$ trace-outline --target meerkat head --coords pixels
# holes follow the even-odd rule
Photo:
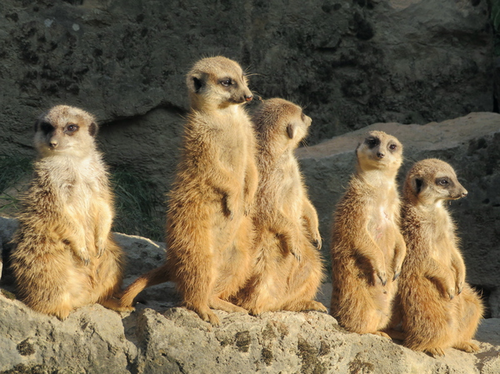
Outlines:
[[[301,140],[305,138],[312,121],[310,117],[304,114],[301,107],[283,99],[277,98],[264,100],[260,107],[254,114],[252,118],[258,136],[263,146],[270,145],[275,148],[277,144],[281,144],[284,148],[295,149]]]
[[[459,182],[453,168],[446,162],[436,159],[428,159],[417,162],[411,169],[407,175],[404,188],[404,196],[411,201],[425,205],[434,204],[444,200],[455,200],[467,196],[468,192]]]
[[[403,145],[398,140],[398,139],[382,131],[370,131],[362,143],[359,144],[356,150],[357,162],[358,170],[364,171],[375,170],[386,170],[392,172],[397,172],[402,162]]]
[[[83,156],[87,154],[89,150],[95,147],[94,138],[98,129],[94,117],[88,113],[78,108],[64,105],[59,105],[54,107],[40,117],[35,124],[35,135],[34,140],[35,146],[41,157],[60,155],[68,155]]]
[[[206,109],[222,109],[232,105],[240,104],[251,101],[253,97],[252,93],[248,87],[247,79],[240,65],[234,61],[221,56],[200,59],[188,73],[186,81],[189,93],[192,108],[197,110]]]

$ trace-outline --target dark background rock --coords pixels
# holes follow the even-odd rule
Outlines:
[[[53,105],[63,103],[80,106],[96,115],[102,125],[100,137],[107,160],[113,165],[124,164],[150,177],[164,193],[168,190],[176,160],[179,136],[187,106],[184,78],[191,65],[201,57],[220,54],[238,60],[250,75],[250,84],[253,91],[265,98],[279,96],[307,106],[307,113],[313,118],[315,126],[308,140],[310,144],[377,122],[423,123],[457,117],[473,111],[489,111],[493,109],[492,60],[493,39],[487,1],[453,0],[390,0],[354,0],[272,1],[250,0],[238,2],[223,0],[149,1],[70,0],[49,1],[3,0],[0,5],[0,134],[1,154],[32,156],[32,125],[36,116]]]

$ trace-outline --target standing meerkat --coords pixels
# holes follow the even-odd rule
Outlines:
[[[303,113],[302,108],[286,100],[276,98],[264,101],[252,119],[256,128],[258,153],[257,163],[260,179],[256,197],[253,219],[256,233],[256,262],[249,282],[239,295],[240,305],[249,310],[253,315],[267,311],[286,310],[295,311],[316,310],[326,312],[326,308],[314,299],[323,276],[321,259],[318,251],[321,247],[321,239],[318,227],[318,219],[316,211],[308,197],[294,152],[300,142],[307,134],[312,119]]]
[[[337,205],[334,221],[331,246],[333,287],[331,305],[331,314],[348,330],[359,333],[370,333],[389,337],[383,330],[389,325],[392,312],[392,303],[397,290],[397,281],[406,250],[405,243],[399,229],[400,209],[400,202],[395,179],[402,160],[402,146],[396,138],[381,131],[371,131],[363,143],[359,145],[356,151],[357,160],[356,173],[352,176],[345,194]]]
[[[447,163],[437,159],[428,159],[416,163],[409,172],[405,180],[402,213],[402,230],[407,246],[408,252],[403,264],[402,273],[399,286],[398,308],[401,315],[405,346],[418,351],[424,351],[434,356],[444,355],[444,348],[452,347],[468,352],[478,351],[478,346],[471,342],[483,313],[483,306],[478,296],[465,281],[465,267],[463,259],[458,248],[458,239],[455,233],[455,226],[449,213],[442,203],[447,200],[454,200],[467,196],[467,191],[458,181],[453,168]]]
[[[34,166],[34,177],[23,201],[23,207],[19,219],[19,226],[13,240],[16,246],[11,256],[13,269],[19,298],[34,310],[65,319],[73,309],[96,302],[113,309],[120,309],[118,303],[112,298],[121,286],[123,263],[123,252],[113,240],[110,233],[113,217],[113,196],[109,187],[108,175],[100,153],[96,147],[94,138],[97,131],[96,121],[89,113],[74,107],[60,105],[53,108],[36,122],[34,141],[39,157]]]
[[[191,105],[191,110],[186,123],[181,158],[173,188],[170,194],[167,216],[167,257],[164,265],[140,277],[126,289],[122,298],[122,305],[130,307],[136,295],[146,287],[170,280],[175,281],[182,295],[186,307],[194,311],[204,320],[216,325],[220,321],[211,308],[232,312],[247,312],[227,300],[238,292],[245,283],[251,268],[252,223],[249,216],[258,182],[258,175],[255,163],[255,137],[250,120],[242,104],[251,100],[253,96],[247,85],[247,80],[239,64],[221,56],[199,60],[187,75],[187,83]]]

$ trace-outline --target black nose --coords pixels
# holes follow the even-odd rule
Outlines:
[[[54,140],[49,141],[51,142],[49,143],[51,148],[56,148],[58,145],[58,141],[53,139]]]
[[[468,193],[466,190],[462,192],[461,196],[462,198],[467,196],[468,194]]]
[[[380,158],[382,158],[386,155],[385,154],[381,152],[377,152],[377,156]]]
[[[244,97],[247,102],[252,100],[253,99],[253,95],[245,95]]]

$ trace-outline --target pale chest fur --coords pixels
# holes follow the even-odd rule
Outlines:
[[[81,160],[74,160],[70,158],[58,160],[51,165],[51,183],[56,186],[55,190],[58,191],[59,197],[66,212],[73,216],[81,216],[82,219],[89,219],[92,214],[92,211],[98,209],[98,205],[104,203],[107,186],[102,184],[106,179],[106,173],[99,160],[88,158]]]
[[[300,217],[302,210],[302,203],[304,192],[302,187],[301,178],[298,165],[296,159],[288,153],[283,155],[280,159],[265,168],[260,167],[261,177],[261,192],[257,195],[263,197],[267,201],[260,205],[265,209],[269,209],[270,204],[287,216],[292,217]]]
[[[390,242],[394,241],[395,233],[400,230],[398,222],[399,216],[398,212],[400,207],[399,199],[394,185],[388,185],[384,187],[384,193],[377,193],[367,205],[368,210],[368,229],[376,242],[381,243],[390,241]]]
[[[245,173],[249,155],[249,140],[251,136],[251,124],[248,117],[241,107],[233,107],[234,110],[228,111],[216,116],[212,120],[214,125],[213,130],[216,134],[213,138],[213,146],[217,147],[220,163],[228,170],[234,173],[237,178],[243,180]]]
[[[427,232],[429,240],[427,246],[429,249],[429,256],[445,266],[451,266],[452,258],[452,253],[458,250],[456,247],[456,240],[454,230],[454,225],[447,211],[439,204],[429,216],[429,219],[425,221],[425,225],[423,228]]]

